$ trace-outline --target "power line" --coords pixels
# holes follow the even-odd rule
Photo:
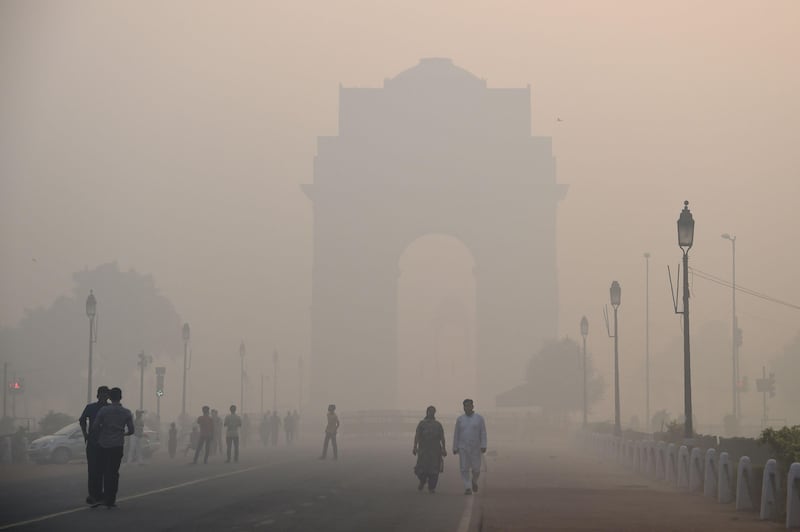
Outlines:
[[[798,310],[800,310],[800,306],[789,302],[778,299],[768,295],[742,286],[737,284],[735,287],[736,291],[770,302]],[[690,268],[691,273],[700,278],[728,288],[734,288],[732,283],[714,275],[702,271],[695,268]]]

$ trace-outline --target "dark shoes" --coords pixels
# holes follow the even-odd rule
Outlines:
[[[479,492],[478,491],[478,483],[475,481],[473,481],[472,484],[472,491],[475,493]]]
[[[422,491],[426,483],[424,480],[421,480],[418,485],[418,491]]]
[[[472,489],[467,488],[464,493],[466,495],[472,495],[473,493]]]

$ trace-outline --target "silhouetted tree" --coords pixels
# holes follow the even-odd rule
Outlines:
[[[76,419],[86,401],[89,333],[85,302],[90,290],[94,290],[97,301],[97,341],[94,345],[93,366],[93,388],[102,384],[119,385],[137,373],[136,356],[142,349],[161,361],[182,354],[181,321],[171,302],[158,292],[152,276],[140,274],[134,271],[121,272],[115,262],[73,274],[74,286],[72,295],[59,297],[50,307],[29,310],[16,328],[0,329],[0,350],[8,359],[16,374],[24,377],[26,390],[20,401],[25,401],[31,414],[47,411],[57,405],[61,409],[76,409],[72,418]],[[127,397],[134,397],[136,393],[128,393]]]
[[[76,416],[50,410],[39,422],[40,431],[42,435],[47,435],[52,434],[64,427],[75,422]]]
[[[539,406],[549,415],[559,416],[575,412],[581,412],[583,407],[583,365],[582,348],[573,339],[565,338],[561,340],[546,343],[542,349],[531,358],[527,371],[527,381],[531,396],[532,404]],[[591,354],[587,352],[587,402],[590,407],[603,396],[604,380],[594,371]]]
[[[787,407],[789,412],[793,411],[800,402],[800,387],[796,385],[796,379],[800,372],[800,332],[799,332],[790,343],[784,347],[783,353],[771,360],[771,367],[767,369],[769,373],[774,371],[776,380],[775,384],[776,392],[775,401]],[[753,383],[751,386],[755,387]]]

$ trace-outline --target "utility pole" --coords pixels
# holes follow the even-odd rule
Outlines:
[[[645,430],[649,433],[651,420],[650,415],[650,354],[649,350],[650,346],[649,294],[649,268],[650,252],[645,252],[644,257],[646,261],[646,336],[645,370],[646,372],[646,402],[645,406],[646,410],[645,417]]]
[[[301,355],[298,360],[299,383],[298,400],[298,413],[302,414],[303,394],[304,365],[303,357]]]
[[[3,419],[5,419],[7,415],[7,401],[8,387],[9,385],[7,377],[7,371],[8,363],[4,361],[3,372]]]
[[[264,412],[264,379],[265,377],[262,371],[261,375],[261,379],[260,400],[260,413],[262,418],[263,418]]]
[[[182,405],[181,410],[181,417],[183,422],[186,415],[186,401],[187,367],[188,344],[190,340],[190,327],[188,323],[184,323],[182,330],[182,335],[184,346],[183,369]]]
[[[277,401],[278,393],[277,389],[278,385],[278,353],[276,349],[273,354],[273,370],[274,379],[273,388],[273,411],[277,413]]]
[[[241,361],[240,376],[240,402],[239,406],[241,414],[244,415],[244,378],[245,374],[244,365],[244,361],[246,354],[246,349],[243,339],[240,344],[239,351]]]

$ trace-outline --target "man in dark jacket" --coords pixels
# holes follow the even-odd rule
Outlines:
[[[79,419],[79,423],[82,431],[86,446],[86,450],[88,477],[88,495],[85,500],[89,504],[93,504],[103,499],[102,466],[100,459],[100,449],[97,441],[98,433],[95,422],[97,414],[101,408],[107,405],[109,388],[101,385],[97,390],[97,401],[86,405]]]

